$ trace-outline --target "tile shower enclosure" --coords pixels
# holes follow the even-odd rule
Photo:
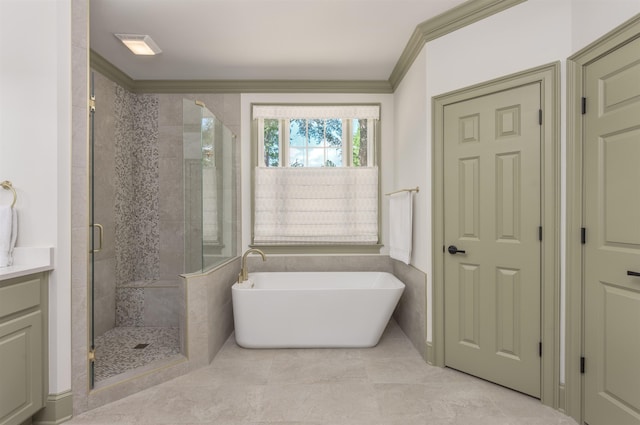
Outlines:
[[[96,337],[115,327],[127,326],[131,327],[148,326],[179,327],[183,294],[178,276],[183,270],[183,230],[184,215],[182,207],[182,143],[180,126],[166,137],[159,137],[159,94],[133,94],[96,72],[94,78],[96,101],[94,157],[94,221],[104,226],[103,250],[95,254],[94,270],[95,294],[94,327]]]

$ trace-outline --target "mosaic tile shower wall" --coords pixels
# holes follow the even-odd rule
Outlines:
[[[114,138],[115,150],[116,186],[115,207],[115,223],[116,277],[116,284],[120,285],[131,280],[133,276],[132,248],[130,242],[134,235],[134,204],[133,157],[130,152],[133,141],[133,95],[116,84],[115,89],[115,134]]]
[[[116,216],[116,256],[117,284],[121,285],[132,281],[157,279],[159,271],[159,212],[158,207],[159,187],[158,120],[158,95],[135,95],[116,85],[116,181],[118,189],[115,202]]]
[[[145,292],[144,288],[138,287],[139,288],[123,287],[120,286],[116,288],[116,321],[118,327],[139,327],[143,325],[144,304]]]
[[[159,197],[158,96],[147,94],[132,94],[116,84],[115,109],[115,164],[116,170],[115,227],[116,275],[116,326],[143,326],[145,291],[139,288],[133,289],[126,287],[132,281],[153,281],[158,279],[160,266]]]
[[[158,95],[143,94],[134,96],[134,114],[132,151],[134,160],[134,185],[135,207],[134,213],[135,239],[133,243],[134,254],[133,280],[157,280],[159,276],[160,251],[159,214],[159,162],[158,139]]]

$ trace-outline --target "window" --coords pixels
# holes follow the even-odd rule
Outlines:
[[[273,167],[359,167],[374,166],[374,154],[375,123],[379,114],[379,107],[369,106],[325,107],[321,106],[271,106],[255,105],[254,110],[254,117],[258,122],[258,147],[262,161],[258,166]]]
[[[374,137],[367,137],[374,132],[374,119],[315,119],[295,118],[293,119],[262,119],[259,124],[262,129],[260,144],[265,167],[272,167],[286,166],[291,167],[322,167],[369,166],[369,159],[368,154],[373,148],[369,146]]]
[[[377,244],[379,238],[378,219],[378,169],[375,162],[375,136],[380,107],[376,105],[253,105],[253,116],[256,121],[258,158],[254,175],[254,225],[253,244],[261,245]]]

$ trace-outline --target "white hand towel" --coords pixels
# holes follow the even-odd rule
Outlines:
[[[0,267],[5,267],[13,265],[13,250],[15,246],[17,238],[17,213],[15,209],[9,206],[0,206]]]
[[[389,214],[390,228],[390,257],[409,264],[411,258],[412,242],[412,193],[408,191],[403,191],[390,196],[390,210]]]

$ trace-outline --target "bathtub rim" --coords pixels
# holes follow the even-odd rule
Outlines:
[[[276,271],[272,272],[249,272],[247,281],[240,283],[236,282],[231,286],[232,291],[295,291],[389,291],[400,290],[404,291],[406,288],[406,284],[392,273],[383,271],[282,271]],[[345,280],[346,285],[342,287],[322,287],[321,285],[317,287],[283,288],[271,288],[255,287],[256,281],[251,277],[258,277],[262,275],[286,275],[290,277],[294,275],[299,275],[302,277],[305,275],[335,275],[352,276],[365,274],[375,276],[382,276],[394,285],[375,287],[348,286],[348,280]],[[251,282],[250,286],[246,282]]]

